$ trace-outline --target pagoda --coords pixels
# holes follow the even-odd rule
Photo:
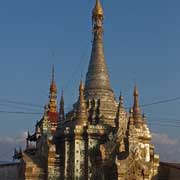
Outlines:
[[[92,13],[92,23],[93,39],[91,55],[88,70],[84,84],[82,78],[79,84],[79,96],[73,106],[72,110],[66,113],[64,109],[64,98],[62,93],[60,102],[59,113],[57,110],[57,90],[54,75],[54,67],[52,71],[52,80],[50,88],[49,100],[49,104],[45,106],[44,114],[41,120],[37,122],[34,135],[28,133],[26,150],[22,153],[21,159],[24,164],[24,178],[28,180],[33,179],[39,179],[78,180],[157,180],[159,161],[159,156],[155,154],[154,147],[151,143],[151,134],[147,125],[146,115],[142,114],[139,99],[139,93],[136,85],[134,89],[134,102],[128,113],[124,106],[124,99],[122,93],[120,94],[119,101],[116,101],[115,95],[111,87],[108,69],[106,64],[103,45],[104,19],[104,10],[99,0],[96,0]],[[34,142],[34,147],[30,147],[31,142]]]

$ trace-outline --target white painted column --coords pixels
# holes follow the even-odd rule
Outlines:
[[[93,149],[97,147],[98,141],[95,137],[94,135],[97,134],[97,131],[95,126],[89,126],[88,131],[88,180],[92,180],[93,176],[93,168],[92,161],[90,156]]]
[[[65,141],[65,160],[64,164],[65,162],[64,167],[64,176],[65,180],[68,179],[69,173],[69,165],[70,161],[69,163],[70,155],[70,143],[66,138]]]
[[[83,135],[83,133],[84,131],[82,126],[76,126],[75,131],[75,148],[74,165],[74,179],[77,180],[83,179],[85,176],[85,141]]]

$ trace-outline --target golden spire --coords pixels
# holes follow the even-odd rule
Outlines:
[[[124,108],[124,99],[121,92],[120,93],[119,102],[119,106],[120,108]]]
[[[63,91],[64,90],[62,90],[60,102],[59,116],[59,121],[61,124],[61,121],[64,121],[65,117],[64,102],[64,97],[63,93],[64,95]]]
[[[112,98],[114,102],[114,95],[110,85],[109,75],[107,67],[105,61],[104,49],[103,44],[103,19],[104,21],[103,14],[103,10],[99,0],[96,0],[96,4],[93,10],[92,22],[93,28],[93,35],[94,35],[92,47],[91,56],[87,74],[86,73],[85,92],[85,96],[87,100],[87,98],[94,99],[99,99],[104,96],[108,96]]]
[[[91,54],[90,60],[88,68],[88,71],[86,75],[85,88],[84,94],[85,96],[85,100],[90,101],[94,99],[98,100],[99,99],[107,99],[107,101],[102,101],[102,105],[100,114],[105,111],[104,120],[104,121],[108,121],[107,124],[111,121],[112,123],[116,123],[114,121],[110,120],[110,113],[113,117],[115,114],[114,112],[110,112],[110,109],[107,107],[111,107],[116,108],[116,105],[114,93],[111,87],[110,82],[108,70],[105,60],[103,40],[103,20],[104,22],[103,10],[99,0],[96,0],[96,3],[94,8],[92,12],[93,12],[92,16],[93,38]]]
[[[82,79],[80,82],[79,89],[79,98],[77,106],[77,124],[79,125],[83,125],[87,124],[87,116],[86,105],[84,97],[84,87]]]
[[[60,106],[64,107],[64,91],[62,89],[61,93]]]
[[[81,108],[84,108],[85,104],[84,93],[84,85],[82,80],[80,81],[79,90],[79,104]]]
[[[57,89],[56,84],[54,79],[55,75],[54,65],[53,64],[52,71],[52,79],[50,87],[49,100],[49,112],[57,112],[57,102],[56,97],[57,99],[56,93],[57,95]]]
[[[134,90],[134,96],[139,96],[137,85],[135,85]]]
[[[53,64],[52,71],[52,79],[50,89],[50,93],[57,93],[57,89],[56,84],[54,79],[56,78],[54,78],[55,74],[54,66]]]
[[[142,116],[140,107],[139,102],[139,94],[137,86],[135,84],[134,91],[134,100],[133,111],[133,115],[136,123],[141,123],[142,121]]]
[[[129,126],[131,126],[131,128],[134,124],[133,112],[133,108],[130,108],[129,113]]]
[[[84,85],[82,79],[80,82],[79,91],[80,97],[83,95],[84,91]]]
[[[93,13],[93,17],[94,17],[98,15],[99,16],[103,16],[103,10],[102,6],[100,2],[100,0],[96,0],[96,3],[92,13]]]
[[[122,119],[124,119],[126,115],[124,105],[124,99],[122,93],[120,92],[119,102],[117,112],[117,121],[116,122],[118,127],[120,127],[120,125],[122,122],[121,123]]]

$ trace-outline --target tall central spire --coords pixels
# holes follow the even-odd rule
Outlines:
[[[94,100],[99,100],[100,104],[98,108],[99,108],[99,114],[103,115],[103,122],[114,127],[116,126],[115,117],[116,119],[116,109],[117,107],[114,94],[112,89],[111,88],[110,84],[109,75],[105,61],[104,49],[103,44],[103,31],[104,11],[100,2],[100,0],[96,0],[95,6],[94,7],[92,11],[93,37],[92,49],[90,61],[87,74],[86,73],[85,92],[84,90],[85,100],[87,100],[93,103]]]
[[[103,26],[104,14],[102,6],[99,0],[96,0],[96,3],[94,8],[93,9],[92,13],[93,31],[94,38],[93,41],[91,56],[90,62],[87,75],[86,74],[85,93],[85,97],[90,99],[95,98],[101,98],[105,94],[113,97],[114,96],[112,90],[110,86],[109,76],[105,61],[104,51],[103,44]]]

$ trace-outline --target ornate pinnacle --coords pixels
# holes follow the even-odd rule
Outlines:
[[[56,97],[57,99],[56,93],[57,95],[57,89],[55,81],[55,77],[54,79],[55,75],[54,66],[53,64],[52,71],[52,79],[50,87],[49,100],[49,112],[57,112],[57,102]]]
[[[140,110],[139,99],[139,94],[137,86],[135,86],[134,89],[134,100],[133,111],[133,115],[136,123],[138,123],[142,121],[141,108]]]
[[[57,93],[57,89],[55,81],[55,73],[54,66],[53,64],[52,71],[52,79],[50,89],[50,93]]]
[[[129,124],[131,127],[134,123],[133,112],[133,108],[130,108],[129,113]]]
[[[135,85],[134,90],[134,96],[139,96],[139,92],[138,91],[137,85]]]
[[[84,87],[82,79],[80,82],[79,91],[80,96],[82,96],[84,92]]]
[[[54,81],[55,73],[55,69],[53,64],[52,69],[52,81]]]
[[[102,6],[100,2],[100,0],[96,0],[96,3],[92,13],[94,18],[95,16],[99,15],[97,16],[103,16],[103,10]]]
[[[64,120],[65,116],[64,105],[64,101],[63,90],[62,92],[60,102],[59,116],[59,120],[60,122]]]
[[[82,80],[81,80],[79,88],[79,98],[77,106],[77,115],[76,113],[77,123],[79,125],[83,125],[87,123],[87,114],[86,105],[84,97],[84,86]]]
[[[147,118],[145,113],[143,113],[143,118],[142,116],[143,122],[145,125],[147,122]]]
[[[94,35],[100,35],[102,34],[103,30],[103,19],[104,21],[103,13],[103,9],[101,4],[99,0],[96,0],[96,3],[94,8],[92,12],[92,16],[93,28]],[[101,38],[100,36],[98,37]]]
[[[84,94],[84,87],[82,79],[80,82],[79,89],[79,106],[81,109],[85,107],[85,103]]]
[[[117,113],[117,123],[116,121],[117,126],[120,126],[121,116],[122,118],[122,112],[124,114],[125,111],[124,106],[124,99],[122,95],[122,93],[120,93],[119,102]]]
[[[124,108],[124,99],[122,95],[122,93],[120,93],[119,102],[119,106],[120,108]]]

